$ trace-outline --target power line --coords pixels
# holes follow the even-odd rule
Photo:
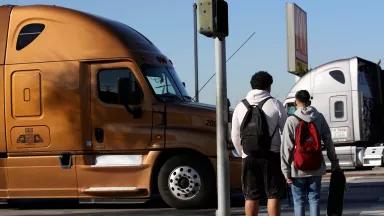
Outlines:
[[[255,34],[255,32],[253,32],[241,45],[226,61],[226,63],[242,48]],[[200,93],[204,88],[216,74],[215,72],[204,84],[199,90],[198,93]]]

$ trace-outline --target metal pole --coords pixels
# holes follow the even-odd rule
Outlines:
[[[220,39],[215,37],[215,55],[216,75],[217,73],[216,82],[216,117],[217,121],[216,125],[217,145],[217,174],[218,208],[216,214],[220,216],[230,216],[230,211],[229,170],[227,144],[228,117],[227,94],[226,71],[225,38]]]
[[[198,50],[197,31],[197,5],[195,2],[193,5],[193,10],[194,28],[194,60],[195,78],[195,98],[196,102],[199,102],[199,88],[198,69]]]

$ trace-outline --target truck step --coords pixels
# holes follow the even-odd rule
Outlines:
[[[88,193],[108,193],[125,192],[139,192],[145,190],[147,190],[142,188],[133,187],[127,186],[129,187],[91,187],[84,189],[81,190],[81,192]]]
[[[150,200],[148,199],[142,199],[124,198],[89,198],[85,199],[79,199],[79,203],[82,204],[141,204],[146,202]]]

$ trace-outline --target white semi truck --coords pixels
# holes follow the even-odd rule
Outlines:
[[[330,127],[337,154],[340,161],[340,165],[345,169],[366,167],[383,166],[384,138],[384,108],[383,104],[384,96],[384,73],[379,65],[358,57],[353,58],[337,60],[322,65],[313,69],[298,80],[290,91],[284,103],[290,115],[295,111],[294,98],[296,92],[303,89],[308,90],[311,96],[312,103],[325,117]],[[329,160],[325,162],[330,166]]]

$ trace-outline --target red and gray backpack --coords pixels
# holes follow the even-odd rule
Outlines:
[[[316,170],[320,168],[323,158],[321,147],[321,142],[320,135],[314,122],[306,122],[301,119],[295,115],[294,116],[300,121],[296,128],[295,133],[294,159],[294,165],[297,169],[305,171]]]

